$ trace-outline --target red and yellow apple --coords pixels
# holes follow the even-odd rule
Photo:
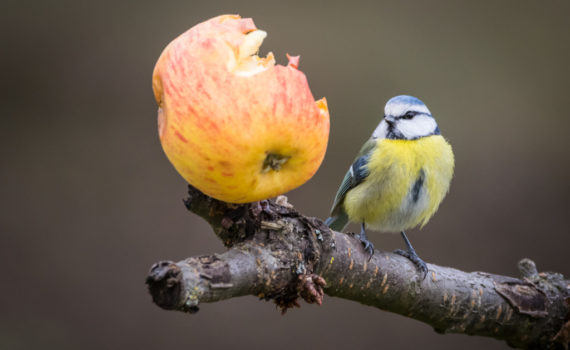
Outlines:
[[[298,187],[311,178],[320,166],[326,150],[329,132],[329,114],[325,98],[315,102],[305,76],[298,68],[299,57],[289,57],[288,66],[276,65],[272,52],[263,58],[256,55],[266,33],[257,29],[252,20],[234,15],[225,15],[210,19],[193,27],[175,39],[165,48],[157,62],[153,74],[153,89],[158,106],[158,125],[160,141],[167,157],[184,179],[204,193],[220,200],[233,203],[245,203],[273,197]]]

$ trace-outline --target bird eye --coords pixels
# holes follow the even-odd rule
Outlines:
[[[404,119],[412,119],[415,115],[417,113],[410,111],[406,112],[402,117]]]

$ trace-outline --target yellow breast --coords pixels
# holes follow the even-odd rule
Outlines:
[[[358,222],[365,222],[367,226],[377,230],[395,232],[405,230],[419,225],[424,226],[437,209],[448,190],[453,173],[454,159],[451,147],[439,134],[414,140],[398,140],[380,139],[371,155],[367,166],[369,174],[365,180],[347,193],[344,202],[344,207],[351,221]]]

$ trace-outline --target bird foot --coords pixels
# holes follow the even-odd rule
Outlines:
[[[360,240],[366,253],[368,253],[369,257],[368,260],[370,260],[374,254],[375,248],[373,244],[373,243],[370,242],[365,235],[360,234],[355,236]]]
[[[424,280],[427,275],[428,270],[427,265],[417,254],[414,250],[406,250],[398,249],[393,252],[404,257],[405,257],[413,263],[417,268],[421,274],[421,280]]]

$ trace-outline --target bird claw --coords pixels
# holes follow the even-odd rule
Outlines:
[[[398,249],[394,251],[394,253],[405,257],[413,263],[417,268],[421,274],[421,279],[422,281],[426,278],[428,270],[427,265],[417,254],[416,252],[412,250],[413,251]]]
[[[368,260],[370,260],[374,254],[375,250],[375,248],[373,244],[365,237],[362,237],[362,235],[356,235],[356,236],[360,241],[362,244],[365,251],[366,252],[369,254]]]

